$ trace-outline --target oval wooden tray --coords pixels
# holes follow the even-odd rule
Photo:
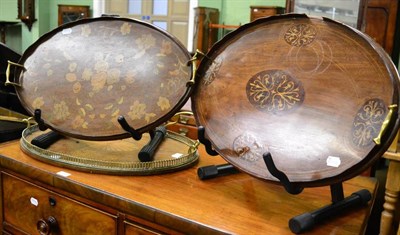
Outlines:
[[[382,124],[388,114],[388,106],[399,104],[399,80],[397,72],[390,59],[380,46],[363,33],[337,22],[327,19],[313,18],[297,14],[290,14],[261,19],[243,26],[229,34],[213,46],[201,62],[197,71],[198,79],[192,99],[192,106],[198,125],[204,126],[206,133],[216,151],[229,162],[238,168],[254,176],[268,180],[277,180],[267,169],[262,154],[269,152],[277,168],[284,172],[292,182],[308,186],[315,186],[342,181],[361,173],[384,153],[399,128],[396,107],[380,145],[375,144],[373,139],[379,135]]]
[[[121,127],[116,119],[120,116],[124,116],[130,126],[139,132],[148,131],[166,121],[184,105],[189,96],[192,89],[186,84],[192,78],[192,65],[188,64],[191,55],[176,38],[150,24],[133,19],[108,17],[85,19],[64,25],[46,34],[26,50],[19,63],[25,68],[17,80],[20,85],[17,89],[18,96],[26,109],[33,114],[35,109],[40,109],[43,121],[51,128],[65,135],[82,139],[97,140],[108,140],[122,138],[129,136]]]
[[[36,125],[25,129],[22,135],[21,142],[21,148],[25,153],[34,158],[47,163],[76,170],[95,173],[118,175],[148,175],[175,172],[192,166],[198,162],[197,142],[184,136],[168,130],[166,136],[155,153],[153,161],[147,162],[142,162],[137,158],[139,151],[149,142],[150,136],[145,133],[140,141],[136,141],[131,138],[121,140],[103,141],[89,141],[66,137],[59,140],[46,149],[43,149],[31,144],[32,139],[47,132],[41,132]]]

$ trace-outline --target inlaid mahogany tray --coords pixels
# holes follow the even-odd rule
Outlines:
[[[242,26],[215,44],[202,60],[197,71],[196,87],[191,100],[197,124],[205,127],[206,138],[210,140],[214,149],[227,161],[243,171],[265,180],[277,180],[267,169],[262,155],[269,152],[277,168],[287,175],[291,182],[306,186],[315,186],[339,182],[361,173],[383,154],[390,144],[398,130],[399,78],[397,72],[390,59],[381,47],[370,38],[357,30],[340,23],[324,18],[316,18],[298,14],[289,14],[260,19]]]
[[[114,17],[101,17],[97,18],[80,20],[72,23],[65,24],[46,34],[28,48],[16,66],[20,71],[16,78],[8,82],[15,85],[18,96],[25,108],[32,114],[37,110],[41,110],[41,118],[48,127],[67,136],[91,140],[109,140],[122,138],[130,136],[118,123],[118,117],[123,116],[131,127],[140,133],[151,130],[166,121],[184,105],[190,94],[192,89],[188,84],[192,80],[193,71],[190,54],[176,38],[150,24],[133,19]]]
[[[54,143],[45,150],[30,143],[34,138],[47,132],[40,131],[37,125],[25,129],[20,140],[22,150],[30,156],[41,161],[55,165],[81,171],[96,173],[118,175],[148,175],[175,172],[192,166],[197,163],[199,157],[197,149],[198,142],[186,137],[171,131],[167,131],[165,138],[156,151],[153,160],[148,162],[141,162],[137,157],[140,150],[148,143],[150,137],[146,132],[140,141],[136,141],[130,138],[120,140],[102,141],[91,141],[78,139],[67,137],[61,139]]]

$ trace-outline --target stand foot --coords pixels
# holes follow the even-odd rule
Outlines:
[[[139,160],[142,162],[147,162],[152,161],[156,150],[163,140],[165,136],[167,131],[165,126],[159,126],[161,127],[157,127],[153,133],[154,134],[150,134],[151,138],[151,139],[148,144],[147,144],[139,151],[138,156]]]
[[[319,223],[325,219],[330,218],[346,210],[357,207],[365,205],[370,201],[372,197],[370,192],[365,189],[360,190],[354,193],[350,196],[334,203],[330,205],[326,206],[314,211],[305,213],[298,216],[292,218],[289,222],[289,227],[293,233],[301,233],[312,228],[315,224]]]
[[[32,139],[31,144],[43,149],[46,149],[54,143],[63,138],[63,136],[54,131],[50,131],[50,132],[40,135]]]
[[[223,164],[221,165],[213,165],[201,167],[199,167],[197,172],[198,176],[201,180],[209,179],[221,176],[223,176],[237,173],[241,172],[239,170],[234,167],[230,164]]]

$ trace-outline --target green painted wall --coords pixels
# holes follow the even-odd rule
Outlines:
[[[6,44],[12,49],[19,53],[20,53],[21,49],[21,45],[22,41],[21,36],[21,26],[19,23],[20,22],[17,18],[18,13],[17,10],[17,1],[15,0],[0,0],[0,21],[17,22],[18,22],[18,24],[13,25],[9,25],[6,29]]]
[[[27,26],[16,19],[18,14],[17,9],[17,0],[0,0],[0,21],[11,21],[20,22],[17,25],[9,27],[6,32],[6,44],[15,51],[22,54],[25,50],[41,36],[50,31],[58,26],[58,5],[89,5],[92,10],[93,0],[35,0],[35,18],[37,19],[32,26],[30,31]]]
[[[17,18],[18,13],[17,10],[17,0],[0,0],[0,20],[3,21],[18,21]]]
[[[198,2],[199,6],[205,7],[216,8],[220,10],[221,11],[222,6],[222,2],[226,0],[199,0]]]
[[[199,6],[218,8],[220,11],[220,23],[231,25],[242,25],[250,22],[250,6],[276,6],[285,7],[286,0],[199,0]]]

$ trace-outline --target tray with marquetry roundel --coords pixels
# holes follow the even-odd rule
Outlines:
[[[116,17],[99,17],[101,18],[85,19],[63,25],[44,35],[27,49],[16,66],[20,71],[11,83],[15,85],[18,96],[25,108],[33,115],[36,110],[40,110],[41,118],[46,126],[66,136],[90,140],[109,140],[130,137],[118,122],[118,117],[123,116],[129,125],[139,133],[143,133],[153,129],[171,118],[185,103],[189,97],[192,89],[190,85],[194,71],[194,65],[188,62],[191,60],[190,54],[186,49],[176,38],[164,31],[150,24],[132,19]]]
[[[226,36],[212,47],[202,60],[197,71],[196,86],[192,98],[192,107],[198,125],[205,126],[206,138],[210,140],[214,149],[225,159],[236,167],[258,178],[274,181],[278,180],[267,170],[263,156],[269,152],[276,167],[288,176],[290,182],[305,186],[316,186],[335,183],[356,176],[369,167],[383,154],[390,144],[398,130],[399,76],[389,57],[381,47],[365,34],[338,22],[324,18],[311,17],[299,14],[289,14],[264,18],[242,26]]]

